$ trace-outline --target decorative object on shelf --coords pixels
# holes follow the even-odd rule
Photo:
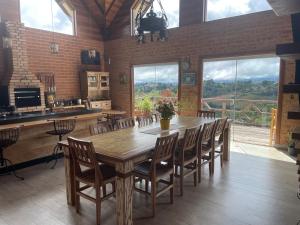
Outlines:
[[[167,35],[168,19],[165,12],[160,0],[156,0],[158,3],[161,9],[159,13],[159,14],[161,14],[160,18],[154,11],[154,9],[153,5],[154,1],[152,1],[150,6],[150,10],[145,16],[145,5],[149,2],[145,0],[140,0],[142,1],[136,17],[135,20],[135,26],[136,24],[135,32],[135,36],[139,44],[140,43],[145,43],[145,32],[150,32],[151,41],[153,42],[154,40],[154,35],[157,31],[158,35],[157,40],[162,41],[166,41],[167,39]]]
[[[182,76],[182,85],[188,85],[195,86],[196,84],[196,73],[194,72],[185,72],[187,73],[183,73]]]
[[[170,128],[170,121],[175,114],[175,110],[174,106],[172,102],[167,100],[162,100],[161,102],[160,100],[156,109],[161,115],[160,124],[162,130],[169,130]]]
[[[120,73],[119,75],[119,79],[120,85],[127,85],[128,83],[128,78],[125,73]]]

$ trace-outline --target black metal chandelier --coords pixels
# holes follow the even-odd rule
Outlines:
[[[149,32],[150,34],[151,40],[153,43],[155,33],[158,33],[157,40],[159,41],[163,41],[167,40],[167,35],[168,19],[165,12],[160,0],[155,0],[157,1],[159,5],[161,10],[160,13],[162,15],[158,16],[154,11],[154,9],[153,5],[154,1],[151,2],[150,11],[145,15],[144,11],[145,7],[145,1],[147,0],[142,0],[142,2],[136,17],[135,20],[136,24],[135,31],[135,36],[137,39],[138,43],[145,43],[145,32]]]

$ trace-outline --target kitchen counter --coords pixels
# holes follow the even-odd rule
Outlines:
[[[18,119],[15,117],[11,118],[10,123],[7,124],[7,117],[6,120],[6,124],[0,125],[0,129],[12,128],[18,126],[21,128],[20,137],[17,143],[4,151],[5,157],[11,160],[15,164],[17,168],[22,168],[43,162],[52,155],[53,147],[58,143],[58,137],[47,134],[46,132],[54,129],[53,126],[53,119],[61,119],[76,118],[76,126],[74,131],[69,135],[74,137],[81,138],[90,136],[89,130],[89,126],[97,123],[97,118],[106,116],[107,114],[112,115],[121,115],[126,113],[125,111],[107,110],[99,111],[101,110],[89,110],[87,111],[81,111],[64,113],[46,114],[36,115],[36,118],[32,118],[32,114],[24,116]]]

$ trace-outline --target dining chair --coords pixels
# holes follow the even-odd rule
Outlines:
[[[194,175],[194,186],[197,186],[198,160],[198,141],[201,130],[201,126],[199,127],[195,127],[186,129],[185,132],[183,140],[178,146],[176,154],[175,165],[175,177],[179,177],[180,181],[180,194],[182,197],[183,193],[183,183],[184,177],[191,176],[189,175]],[[180,170],[180,172],[181,173],[177,174],[178,170],[178,166]]]
[[[117,120],[117,128],[120,129],[124,129],[128,128],[133,127],[135,126],[135,122],[134,118],[130,117],[131,118],[126,118]]]
[[[80,197],[84,198],[95,203],[96,205],[96,217],[97,225],[100,225],[101,215],[101,202],[111,197],[115,194],[115,189],[116,173],[114,168],[108,165],[104,164],[99,164],[96,159],[93,143],[89,141],[85,141],[69,137],[68,142],[71,155],[74,161],[73,173],[75,177],[74,181],[75,193],[76,194],[75,201],[75,207],[78,214],[80,210]],[[94,188],[96,193],[95,197],[89,195],[84,191],[90,188]],[[112,185],[112,190],[108,195],[105,190],[108,183]],[[100,194],[102,189],[102,195]]]
[[[153,112],[154,119],[155,117],[155,122],[160,122],[161,118],[161,114],[159,112],[155,112],[154,114]]]
[[[165,136],[157,138],[156,144],[153,153],[151,161],[145,161],[141,163],[136,166],[134,172],[134,176],[151,182],[151,192],[135,187],[135,190],[142,193],[150,195],[152,198],[152,216],[155,217],[156,205],[156,198],[168,191],[170,191],[170,201],[173,205],[174,191],[174,171],[175,155],[175,151],[177,144],[178,136],[178,132]],[[158,191],[158,186],[159,182],[165,186]],[[169,180],[166,180],[166,177],[169,177]]]
[[[220,157],[220,161],[221,169],[223,166],[223,162],[224,144],[224,134],[228,120],[228,118],[217,119],[216,123],[214,135],[214,141],[215,139],[214,146],[214,158]],[[214,163],[213,165],[213,173],[214,171]]]
[[[208,123],[204,124],[203,128],[199,136],[198,143],[198,181],[200,184],[201,180],[201,173],[202,167],[206,165],[207,164],[209,164],[209,173],[210,177],[213,173],[214,153],[214,134],[215,130],[216,122],[210,122],[212,123]]]
[[[153,117],[152,115],[148,116],[138,116],[136,119],[138,123],[139,128],[140,127],[144,127],[149,125],[153,123],[154,122]]]
[[[198,110],[197,113],[197,117],[202,117],[210,119],[212,119],[216,118],[216,115],[215,111],[208,111],[202,110]]]
[[[107,121],[104,121],[100,122],[96,123],[98,124],[90,125],[89,129],[90,127],[90,134],[92,135],[96,135],[106,133],[112,131],[112,127]]]

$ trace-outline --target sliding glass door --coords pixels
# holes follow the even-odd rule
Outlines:
[[[216,110],[218,117],[225,116],[229,117],[234,121],[233,132],[233,137],[235,141],[266,145],[269,143],[269,137],[272,109],[277,109],[278,82],[279,78],[279,59],[276,57],[259,57],[255,58],[246,58],[223,60],[212,60],[204,62],[204,80],[202,104],[202,109]]]

